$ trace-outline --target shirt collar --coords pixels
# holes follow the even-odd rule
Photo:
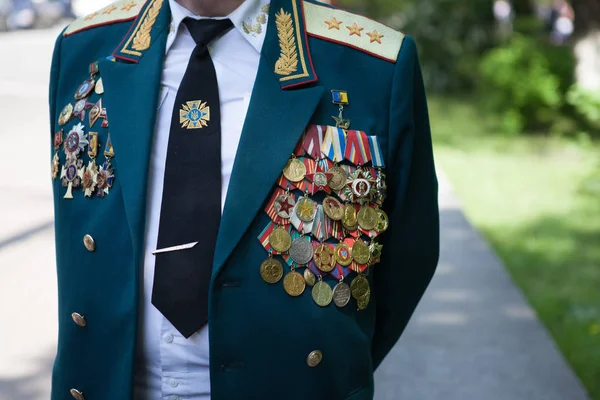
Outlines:
[[[226,17],[216,18],[214,19],[223,19],[227,18],[231,20],[235,28],[255,49],[259,53],[261,52],[265,37],[267,26],[270,0],[245,0],[239,7]],[[169,0],[172,20],[170,27],[170,34],[167,41],[166,52],[169,51],[178,33],[183,20],[187,17],[198,19],[206,19],[206,17],[196,15],[181,5],[175,0]]]

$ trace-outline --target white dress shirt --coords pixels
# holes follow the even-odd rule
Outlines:
[[[170,128],[176,94],[182,80],[192,52],[196,44],[182,21],[187,17],[202,19],[173,0],[169,0],[172,16],[172,21],[166,47],[166,56],[163,68],[148,186],[143,286],[141,300],[140,324],[134,383],[134,400],[210,400],[209,351],[208,327],[206,326],[187,340],[172,325],[151,303],[155,264],[155,256],[151,254],[156,248],[163,191],[163,185]],[[212,42],[209,49],[215,68],[218,82],[221,112],[222,192],[222,204],[224,204],[234,161],[256,76],[265,35],[269,0],[247,0],[227,17],[233,22],[234,28]],[[194,134],[202,134],[201,129]]]

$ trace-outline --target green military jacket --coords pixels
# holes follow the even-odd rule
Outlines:
[[[243,128],[222,217],[214,261],[209,300],[211,396],[215,400],[287,399],[365,400],[374,397],[373,373],[400,337],[435,270],[439,251],[437,185],[425,94],[414,40],[378,22],[310,0],[272,0],[268,13],[267,31],[256,81]],[[52,381],[52,399],[130,400],[138,324],[138,309],[143,262],[147,183],[162,68],[170,22],[169,3],[165,0],[122,0],[71,24],[58,38],[53,57],[50,85],[51,140],[59,298],[59,340]],[[310,205],[327,228],[326,235],[290,224],[280,207],[272,208],[280,190],[291,192],[293,201]],[[294,239],[309,240],[315,249],[315,258],[301,265],[291,258],[284,240],[272,248],[268,233],[280,226]],[[352,293],[347,305],[341,289],[333,303],[331,289],[337,286],[342,274]],[[333,184],[329,170],[336,166],[346,171],[344,182]],[[331,215],[337,200],[343,205],[343,220],[321,217]],[[321,172],[337,190],[315,184],[315,172]],[[315,294],[311,280],[319,275],[324,283]],[[309,135],[323,152],[305,146]],[[283,282],[295,270],[305,278]],[[278,263],[265,267],[269,250]],[[325,208],[324,195],[333,198]]]

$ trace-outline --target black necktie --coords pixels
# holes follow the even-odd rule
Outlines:
[[[201,328],[208,320],[208,294],[214,253],[221,216],[221,141],[220,106],[216,72],[207,46],[216,37],[232,26],[231,20],[200,20],[186,19],[184,21],[196,43],[176,98],[170,130],[164,181],[157,249],[163,249],[198,242],[192,249],[161,253],[156,255],[155,273],[152,296],[152,303],[175,327],[187,339]]]

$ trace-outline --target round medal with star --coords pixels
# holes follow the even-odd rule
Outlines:
[[[309,222],[313,221],[316,215],[318,207],[318,204],[314,201],[307,197],[302,197],[298,202],[296,206],[296,215],[301,221],[305,222]]]
[[[296,203],[292,195],[286,193],[279,196],[275,199],[274,206],[276,212],[278,216],[285,219],[289,219],[292,215],[293,209]]]

